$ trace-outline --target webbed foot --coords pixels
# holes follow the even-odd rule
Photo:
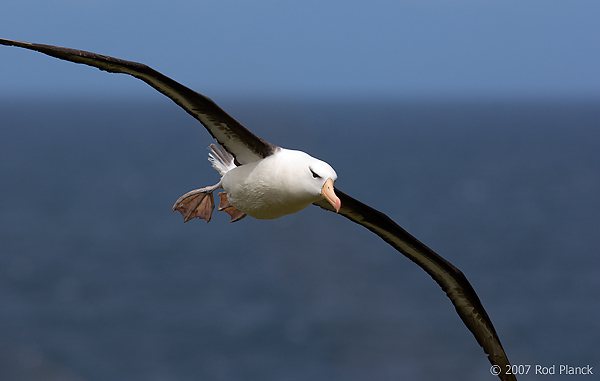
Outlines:
[[[226,192],[222,192],[217,195],[220,197],[220,204],[218,210],[225,212],[231,216],[230,222],[235,222],[241,220],[247,215],[241,211],[230,204],[228,200]]]
[[[213,195],[213,191],[218,188],[218,183],[217,185],[203,188],[191,191],[183,195],[177,200],[172,209],[174,211],[179,211],[184,218],[184,222],[187,222],[196,217],[203,219],[209,222],[211,218],[215,205]]]

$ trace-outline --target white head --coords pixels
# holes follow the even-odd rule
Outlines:
[[[285,182],[293,188],[300,191],[312,202],[318,201],[321,197],[326,199],[338,212],[342,204],[335,194],[333,184],[337,180],[337,175],[334,169],[328,164],[301,151],[283,149],[276,155],[282,155],[279,157],[285,157],[286,167],[286,172],[281,174]]]

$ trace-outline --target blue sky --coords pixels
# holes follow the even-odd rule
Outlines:
[[[21,0],[3,4],[0,16],[0,36],[4,38],[66,46],[142,62],[209,96],[322,96],[345,97],[378,96],[537,96],[600,97],[600,2],[571,0],[509,1],[476,0],[342,1],[281,1],[259,0],[249,1],[57,0]],[[15,48],[0,47],[0,97],[55,96],[152,96],[152,90],[134,80],[104,73]]]

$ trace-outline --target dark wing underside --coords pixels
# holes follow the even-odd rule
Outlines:
[[[209,98],[196,92],[143,64],[119,59],[90,52],[54,46],[0,39],[0,44],[20,47],[36,51],[64,60],[87,65],[109,72],[129,74],[145,82],[172,100],[200,122],[219,143],[234,156],[239,164],[243,164],[261,159],[273,153],[277,147],[261,139],[248,130],[224,111]]]
[[[516,381],[516,377],[511,374],[506,374],[507,367],[510,363],[504,351],[493,325],[473,288],[462,272],[404,230],[386,215],[374,209],[347,195],[336,188],[335,192],[341,201],[341,207],[339,214],[367,228],[425,270],[440,286],[446,293],[455,307],[458,314],[466,326],[472,333],[492,364],[500,367],[500,379],[504,381]],[[326,210],[335,211],[327,201],[323,200],[314,204]]]

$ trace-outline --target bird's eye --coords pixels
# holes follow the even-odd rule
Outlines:
[[[315,178],[321,178],[321,176],[320,176],[315,172],[311,169],[309,168],[314,179]]]

